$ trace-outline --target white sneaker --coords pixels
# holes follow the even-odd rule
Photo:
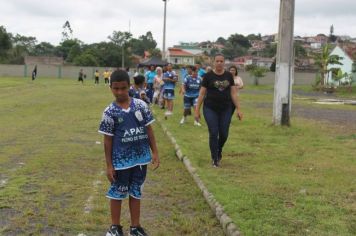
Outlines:
[[[180,121],[180,123],[181,125],[185,123],[186,120],[184,116]]]
[[[198,121],[194,121],[194,125],[197,126],[201,126],[201,125]]]

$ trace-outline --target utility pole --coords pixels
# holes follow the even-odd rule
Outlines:
[[[167,4],[167,0],[163,0],[164,4],[164,17],[163,32],[163,39],[162,54],[162,60],[165,60],[166,55],[164,54],[166,54],[165,50],[166,46],[165,47],[166,33],[166,12]]]
[[[273,123],[276,125],[290,125],[291,100],[292,90],[292,85],[294,77],[294,55],[293,44],[294,18],[295,0],[280,0],[280,9],[279,24],[278,41],[275,78],[274,94],[273,117]]]
[[[122,48],[122,69],[125,69],[125,54],[124,56],[125,51],[124,46],[125,48],[125,43],[123,43]]]

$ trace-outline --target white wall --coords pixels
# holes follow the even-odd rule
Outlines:
[[[332,52],[331,51],[330,55],[337,55],[343,58],[343,59],[339,61],[344,65],[330,65],[329,64],[328,69],[335,68],[340,68],[344,74],[346,71],[346,73],[351,74],[352,72],[352,68],[353,60],[338,46],[336,46]],[[328,82],[334,84],[336,84],[334,80],[333,81],[332,76],[331,72],[328,76]],[[339,82],[344,82],[345,80],[343,79]]]

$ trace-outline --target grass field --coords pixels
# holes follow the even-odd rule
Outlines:
[[[91,83],[87,83],[83,86],[72,80],[41,78],[32,83],[29,79],[11,78],[0,78],[0,235],[77,235],[81,233],[88,235],[104,235],[110,223],[108,202],[105,196],[108,186],[104,172],[105,168],[102,144],[95,143],[102,142],[102,136],[96,132],[103,110],[113,99],[108,87],[101,85],[96,87]],[[151,235],[204,235],[223,235],[221,228],[190,176],[181,163],[174,157],[174,149],[164,135],[159,126],[155,125],[156,136],[158,143],[162,165],[157,171],[149,171],[144,193],[142,217],[142,224]],[[128,228],[127,202],[124,202],[125,216],[123,222],[124,228]]]
[[[176,139],[182,150],[190,159],[204,183],[222,205],[244,235],[356,235],[356,159],[356,131],[337,128],[317,121],[305,120],[299,117],[292,117],[292,124],[290,128],[271,126],[271,109],[261,108],[257,104],[273,100],[273,93],[241,93],[241,101],[245,118],[242,123],[234,119],[231,126],[229,139],[223,153],[222,168],[213,169],[210,163],[207,128],[203,121],[203,127],[194,127],[191,117],[187,124],[180,126],[182,99],[178,95],[174,114],[169,120],[163,120],[163,110],[154,109],[157,117],[162,120]],[[104,195],[107,188],[107,181],[103,173],[104,169],[103,147],[95,142],[103,140],[97,129],[103,108],[113,99],[108,89],[102,85],[96,87],[90,82],[82,86],[72,80],[60,79],[40,79],[31,84],[28,79],[10,78],[0,78],[0,235],[76,235],[81,232],[90,235],[103,235],[109,223],[108,205]],[[149,173],[143,204],[143,224],[152,235],[206,235],[223,235],[220,227],[188,174],[174,156],[173,148],[168,142],[159,127],[155,125],[162,165],[157,171]],[[246,87],[250,91],[271,89],[260,87]],[[308,101],[298,101],[298,105],[309,105]]]
[[[182,150],[191,160],[203,181],[239,227],[243,235],[356,235],[356,130],[343,129],[315,120],[306,120],[299,117],[292,117],[292,124],[291,128],[271,126],[272,114],[272,109],[259,108],[258,103],[273,102],[273,91],[270,93],[241,93],[241,103],[245,118],[243,122],[239,122],[235,118],[231,125],[229,139],[224,149],[223,155],[222,168],[215,169],[211,167],[206,124],[202,128],[193,126],[192,117],[187,124],[180,126],[179,121],[181,117],[181,99],[177,100],[175,116],[164,122],[162,111],[157,110],[158,115],[176,139]],[[355,106],[344,107],[324,106],[323,109],[346,109],[356,111]],[[247,90],[269,90],[268,86],[264,88],[257,87],[247,88]],[[298,105],[311,106],[309,101],[298,101]]]

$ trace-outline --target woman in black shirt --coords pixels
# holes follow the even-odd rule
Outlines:
[[[204,76],[197,103],[195,113],[195,117],[197,121],[200,119],[200,108],[203,101],[204,101],[203,112],[204,117],[208,126],[209,134],[209,145],[214,168],[218,167],[222,156],[222,149],[228,137],[228,133],[231,120],[232,109],[231,102],[236,106],[236,115],[240,121],[243,115],[240,109],[239,101],[237,95],[238,88],[235,86],[233,77],[231,73],[225,70],[224,66],[225,60],[224,56],[221,54],[217,54],[214,58],[214,69],[206,74]]]

